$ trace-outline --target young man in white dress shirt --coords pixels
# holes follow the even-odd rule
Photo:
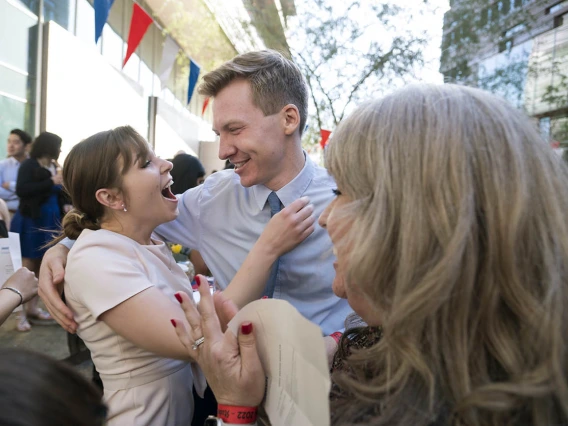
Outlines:
[[[5,201],[12,216],[19,207],[19,199],[15,191],[18,172],[21,162],[28,157],[28,153],[27,149],[32,140],[31,136],[23,130],[17,129],[12,129],[7,140],[7,152],[8,158],[4,160],[0,161],[0,198]]]
[[[227,286],[271,217],[271,208],[266,201],[273,191],[284,206],[303,196],[308,196],[315,209],[314,214],[317,218],[334,196],[335,183],[325,170],[313,163],[301,147],[301,135],[306,123],[308,96],[307,86],[299,68],[291,61],[274,51],[260,51],[242,54],[204,76],[199,93],[213,98],[213,129],[220,137],[219,158],[230,161],[236,168],[217,172],[207,178],[204,184],[189,190],[179,196],[179,216],[172,222],[161,225],[156,231],[162,238],[199,250],[221,289]],[[297,247],[279,259],[275,276],[267,296],[289,301],[307,318],[320,326],[325,337],[343,329],[346,316],[352,311],[345,300],[340,299],[332,293],[335,259],[328,233],[318,225],[313,233]],[[51,313],[64,328],[72,332],[77,328],[71,312],[61,301],[56,287],[62,282],[67,248],[59,245],[46,252],[40,274],[40,294]],[[328,352],[334,352],[336,339],[326,337]]]

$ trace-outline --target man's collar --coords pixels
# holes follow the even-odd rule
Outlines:
[[[305,161],[304,166],[298,175],[293,180],[276,192],[277,195],[284,207],[286,207],[298,198],[302,197],[313,178],[314,172],[314,165],[312,161],[305,151],[303,151]],[[268,197],[272,190],[263,185],[254,185],[251,189],[254,195],[259,210],[262,210],[266,204]]]

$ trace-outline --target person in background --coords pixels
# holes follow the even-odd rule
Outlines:
[[[368,325],[345,332],[335,358],[330,405],[332,425],[463,426],[568,426],[568,221],[568,167],[541,137],[532,120],[499,97],[461,85],[410,85],[384,98],[365,103],[339,124],[325,154],[325,165],[337,183],[336,197],[318,219],[331,237],[337,257],[334,289]],[[198,360],[219,403],[226,405],[219,415],[225,418],[228,411],[252,415],[265,396],[265,377],[255,344],[254,323],[241,323],[238,339],[221,331],[211,296],[200,289],[202,297],[197,309],[186,294],[179,294],[191,327],[175,326],[181,341]],[[237,312],[221,295],[214,295],[218,310]],[[191,346],[191,341],[204,337],[196,352]]]
[[[59,157],[62,140],[58,135],[44,131],[33,142],[30,152],[30,158],[23,161],[18,172],[16,191],[20,201],[18,210],[13,218],[10,230],[19,234],[22,254],[22,264],[35,274],[39,274],[40,265],[48,243],[59,229],[62,215],[62,175],[58,173],[56,161]],[[38,306],[38,298],[33,298],[24,308],[18,319],[16,327],[18,331],[29,331],[31,327],[30,323],[41,324],[53,324],[51,316]]]
[[[230,160],[227,159],[225,162],[224,170],[229,169],[233,169],[235,168],[234,164],[231,163]]]
[[[171,173],[174,182],[172,185],[171,189],[174,194],[181,194],[187,190],[195,187],[203,183],[205,174],[205,170],[199,159],[191,155],[184,153],[180,153],[173,158],[172,163],[173,167]]]
[[[8,158],[4,160],[0,161],[0,198],[5,201],[12,216],[14,215],[18,208],[19,199],[16,193],[16,184],[18,172],[20,165],[28,156],[28,148],[32,140],[31,136],[23,130],[17,129],[12,129],[8,137],[7,144],[7,152]]]
[[[172,161],[173,167],[171,173],[173,182],[171,189],[174,194],[181,194],[188,190],[204,183],[205,170],[199,159],[191,155],[184,153],[178,153]],[[211,274],[200,253],[196,250],[182,246],[180,252],[186,254],[194,269],[194,275],[202,274],[207,276]]]
[[[102,393],[69,365],[41,354],[22,349],[0,348],[0,425],[35,426],[102,426],[106,425],[107,409],[102,400]]]
[[[15,308],[27,302],[37,295],[38,281],[34,273],[30,271],[26,268],[22,267],[9,277],[0,289],[0,325],[2,325]]]

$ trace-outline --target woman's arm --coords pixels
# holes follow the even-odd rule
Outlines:
[[[233,301],[239,309],[254,300],[259,299],[262,295],[273,264],[280,256],[291,250],[313,233],[315,221],[313,205],[309,204],[309,197],[302,197],[283,209],[271,219],[227,288],[223,292],[225,297]]]
[[[10,224],[11,220],[9,211],[6,202],[2,199],[0,199],[0,217],[4,222],[6,226],[6,229],[9,230],[10,228]]]
[[[187,350],[179,340],[170,321],[171,318],[184,318],[182,309],[178,303],[169,299],[156,287],[150,287],[98,316],[103,321],[114,331],[137,346],[164,357],[193,361]],[[190,327],[186,322],[185,326]]]
[[[150,271],[162,266],[161,260],[153,256],[147,258],[142,254],[146,249],[130,243],[123,236],[97,231],[90,234],[82,234],[70,253],[65,274],[65,295],[70,308],[84,308],[94,317],[108,325],[113,331],[139,347],[165,357],[189,360],[187,352],[179,342],[170,322],[172,315],[181,315],[181,307],[171,292],[171,296],[159,289],[157,280],[184,280],[181,270],[177,278],[169,273],[156,272],[156,279]]]
[[[35,277],[34,273],[24,267],[19,269],[13,274],[8,279],[4,284],[0,290],[0,325],[6,320],[13,310],[23,302],[27,302],[37,294],[37,280]],[[11,288],[15,290],[6,289],[8,288]],[[22,297],[17,293],[21,293]]]

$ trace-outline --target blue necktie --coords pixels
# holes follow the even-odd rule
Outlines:
[[[269,298],[272,298],[277,281],[279,262],[278,258],[274,263],[272,267],[270,275],[265,288],[264,295]],[[270,207],[271,211],[271,217],[277,213],[281,211],[282,206],[280,200],[275,192],[271,192],[268,197],[268,203]]]

